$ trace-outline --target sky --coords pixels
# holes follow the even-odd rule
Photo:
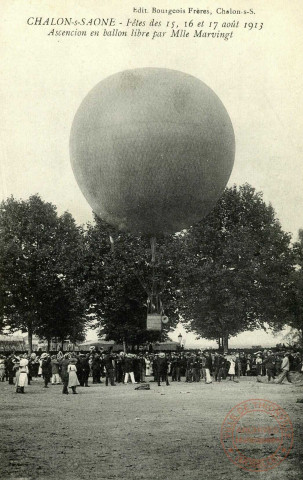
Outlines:
[[[272,204],[284,230],[291,232],[295,240],[299,228],[303,228],[303,184],[302,153],[303,109],[302,68],[303,64],[302,9],[298,0],[287,3],[280,1],[230,1],[228,7],[240,8],[253,6],[255,11],[254,21],[264,24],[261,30],[235,29],[233,39],[168,38],[152,40],[133,38],[89,37],[53,37],[48,35],[49,27],[27,25],[28,17],[99,17],[113,16],[125,23],[128,18],[141,20],[153,17],[164,22],[171,20],[174,16],[133,14],[134,2],[104,0],[101,4],[93,0],[79,0],[76,5],[73,0],[51,1],[2,0],[0,8],[1,17],[0,48],[1,59],[0,82],[1,125],[0,142],[0,198],[4,199],[11,195],[25,199],[38,192],[44,200],[56,204],[60,213],[69,210],[79,224],[92,220],[91,209],[84,198],[74,178],[69,159],[69,134],[74,115],[83,98],[96,83],[112,74],[129,68],[156,67],[176,69],[197,77],[213,89],[225,105],[233,124],[236,141],[235,165],[228,184],[242,184],[246,182],[263,192],[265,201]],[[231,340],[234,345],[276,343],[277,338],[258,332],[250,333]],[[180,331],[186,338],[187,344],[197,345],[194,335],[185,334],[180,325],[171,338],[176,339]],[[245,19],[241,16],[219,16],[214,13],[212,18],[221,21],[239,20],[242,26]],[[186,8],[194,5],[187,1],[174,2],[174,8]],[[142,0],[139,5],[150,10],[156,2]],[[207,7],[215,12],[220,3],[209,0]],[[171,2],[161,1],[161,8],[171,8]],[[176,17],[190,21],[190,15]]]

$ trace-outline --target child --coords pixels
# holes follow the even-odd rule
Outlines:
[[[77,394],[76,389],[77,386],[80,385],[77,375],[77,369],[75,364],[76,360],[76,359],[71,358],[68,367],[67,372],[68,370],[68,387],[72,389],[73,394]]]

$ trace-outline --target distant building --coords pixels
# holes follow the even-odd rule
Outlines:
[[[123,345],[117,344],[113,341],[110,341],[100,340],[98,341],[92,341],[84,342],[80,344],[77,345],[76,349],[82,351],[90,351],[92,347],[98,348],[100,350],[108,350],[111,346],[113,350],[113,352],[123,351]]]
[[[25,349],[25,345],[23,336],[19,335],[0,335],[0,350],[1,352],[20,351],[24,351]]]
[[[165,342],[161,342],[154,344],[153,345],[153,349],[155,352],[160,351],[176,351],[181,348],[179,342],[171,341],[167,341]]]

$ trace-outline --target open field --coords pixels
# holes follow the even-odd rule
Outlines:
[[[52,386],[45,390],[41,379],[36,379],[27,387],[25,395],[15,393],[15,388],[7,383],[0,383],[1,447],[0,479],[54,479],[58,480],[115,479],[147,480],[158,479],[216,479],[265,478],[269,480],[290,480],[302,478],[303,468],[303,403],[296,403],[297,398],[303,398],[303,388],[292,385],[269,385],[256,383],[256,378],[246,378],[237,383],[228,381],[207,385],[203,383],[172,383],[169,387],[152,384],[150,391],[136,391],[134,384],[113,386],[93,385],[88,388],[78,387],[78,395],[61,395],[62,386]],[[294,445],[287,459],[273,470],[259,473],[243,471],[228,460],[220,443],[220,431],[222,423],[229,410],[242,401],[253,398],[266,399],[277,403],[286,410],[294,426]]]

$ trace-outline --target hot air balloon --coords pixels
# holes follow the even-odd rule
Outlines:
[[[153,263],[155,250],[155,236],[165,233],[173,233],[189,227],[209,213],[223,192],[232,170],[235,152],[235,141],[232,123],[224,106],[215,93],[199,79],[179,71],[159,68],[144,68],[123,71],[104,79],[91,90],[81,103],[73,121],[70,138],[70,156],[75,177],[85,197],[96,214],[119,230],[148,235],[152,238]]]
[[[161,233],[173,233],[188,227],[208,214],[224,190],[233,166],[235,150],[234,132],[228,113],[216,94],[199,79],[178,71],[156,68],[144,68],[125,71],[112,75],[96,85],[84,99],[75,115],[70,136],[70,152],[72,167],[77,181],[85,197],[96,214],[109,223],[121,230],[154,237]]]

